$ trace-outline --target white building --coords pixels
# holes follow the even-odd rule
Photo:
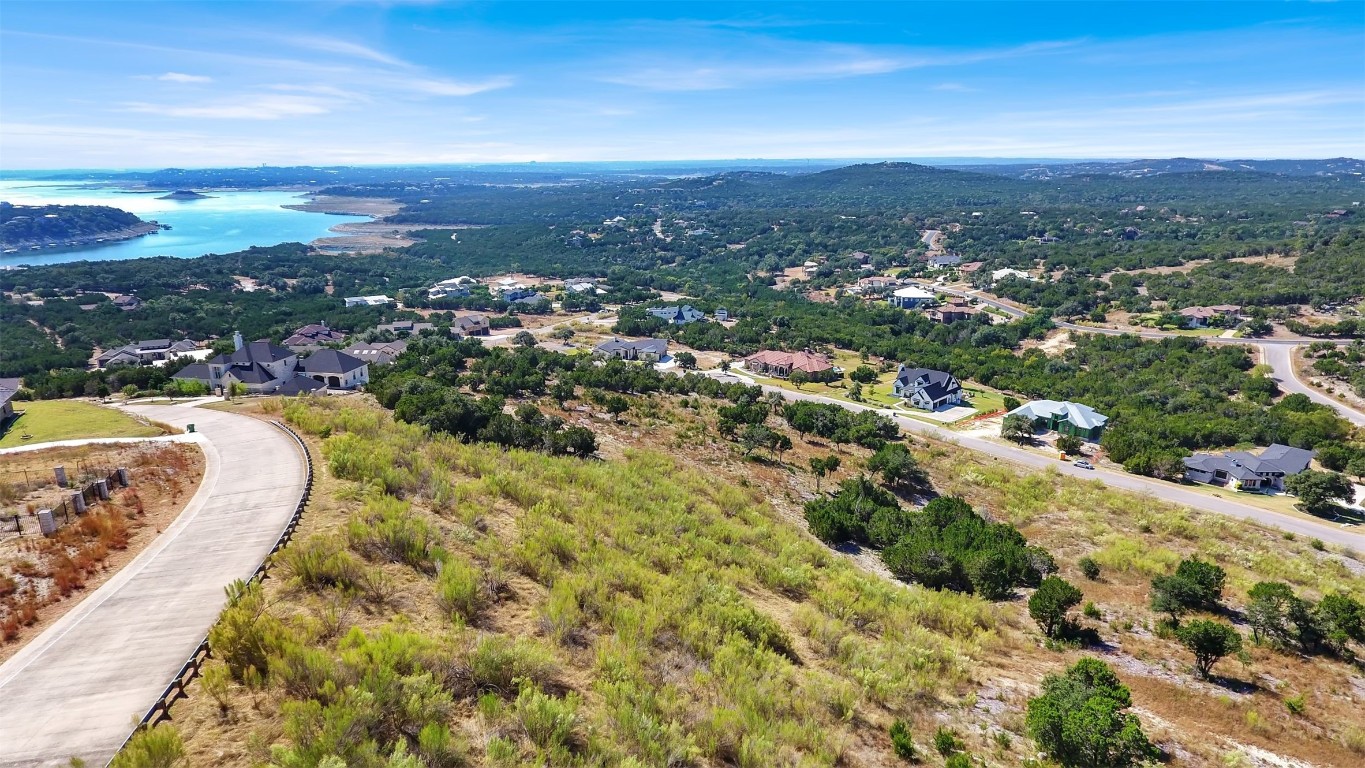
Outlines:
[[[372,295],[370,296],[348,297],[344,299],[346,307],[365,306],[384,306],[395,302],[392,298],[385,295]]]

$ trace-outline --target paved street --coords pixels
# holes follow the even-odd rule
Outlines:
[[[225,584],[251,575],[287,523],[304,488],[304,461],[292,438],[267,423],[237,414],[174,406],[132,406],[131,412],[180,427],[192,422],[205,439],[206,473],[200,489],[174,523],[130,564],[0,667],[0,766],[65,766],[73,755],[96,767],[105,764],[205,635],[223,605]]]
[[[1353,527],[1294,517],[1239,503],[1233,500],[1217,498],[1171,483],[1107,469],[1085,470],[1047,455],[957,433],[914,419],[892,416],[905,431],[949,442],[1031,469],[1053,468],[1060,473],[1087,480],[1098,480],[1110,486],[1145,494],[1177,504],[1252,521],[1310,538],[1318,538],[1325,542],[1359,549],[1365,546],[1365,533]],[[759,384],[765,392],[778,392],[790,400],[803,400],[834,404],[850,410],[872,410],[891,415],[886,409],[859,405],[831,398]],[[721,379],[740,380],[752,385],[756,382],[740,374],[708,371],[707,374]]]

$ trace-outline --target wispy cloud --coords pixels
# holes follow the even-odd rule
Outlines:
[[[300,48],[361,59],[396,67],[411,68],[412,64],[363,44],[331,37],[317,36],[296,36],[285,38],[285,42]]]
[[[646,63],[615,62],[612,66],[615,71],[600,77],[601,81],[658,91],[703,91],[750,87],[783,82],[836,79],[885,74],[920,68],[957,66],[1052,52],[1075,44],[1071,41],[1045,41],[1007,48],[967,51],[910,50],[902,48],[800,43],[764,39],[761,45],[747,46],[754,50],[748,58],[699,62],[687,59]]]
[[[967,86],[961,83],[955,82],[946,82],[932,86],[931,90],[943,92],[956,92],[965,93],[978,91],[979,89]]]
[[[507,76],[499,76],[479,82],[465,82],[436,78],[403,78],[394,80],[393,84],[417,93],[439,96],[463,97],[508,87],[514,83],[514,78]]]
[[[244,120],[269,120],[325,114],[332,110],[334,102],[316,98],[265,94],[252,97],[189,105],[159,104],[144,102],[129,102],[122,105],[126,111],[177,118]]]
[[[188,84],[210,83],[214,79],[207,76],[187,74],[178,72],[167,72],[155,78],[160,81]]]

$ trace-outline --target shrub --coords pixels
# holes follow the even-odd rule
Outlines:
[[[1286,698],[1284,702],[1287,709],[1291,714],[1298,715],[1303,715],[1306,710],[1306,699],[1305,694],[1301,693],[1296,696]]]
[[[1196,669],[1200,676],[1205,678],[1209,677],[1212,666],[1225,656],[1235,653],[1243,648],[1240,635],[1230,626],[1207,620],[1195,620],[1176,630],[1176,636],[1184,646],[1194,654]]]
[[[288,575],[304,587],[316,591],[327,588],[355,589],[363,583],[363,568],[344,548],[340,541],[329,537],[313,536],[303,542],[291,545],[276,557]]]
[[[1083,596],[1081,591],[1059,577],[1049,577],[1044,580],[1028,601],[1029,613],[1047,637],[1055,639],[1064,634],[1068,624],[1067,615],[1068,611],[1080,602]]]
[[[578,720],[577,712],[580,702],[578,695],[571,693],[563,699],[546,694],[531,684],[523,684],[515,703],[514,710],[529,739],[549,757],[563,756],[557,762],[568,756]]]
[[[1099,608],[1091,601],[1087,601],[1083,608],[1083,614],[1088,618],[1095,620],[1101,620],[1103,615]]]
[[[1168,613],[1173,621],[1178,621],[1180,615],[1190,610],[1200,609],[1211,610],[1219,607],[1226,576],[1224,570],[1217,565],[1194,558],[1180,561],[1174,574],[1167,576],[1158,576],[1152,580],[1151,607],[1158,612]]]
[[[481,570],[463,560],[448,558],[440,563],[436,584],[437,595],[441,606],[453,619],[466,624],[474,624],[487,604],[487,596],[483,587]]]
[[[238,682],[261,682],[268,668],[269,661],[285,644],[287,631],[277,618],[267,612],[265,600],[258,582],[247,583],[237,580],[227,587],[227,604],[209,633],[208,637],[213,654],[227,665],[233,679]]]
[[[947,756],[959,751],[963,748],[963,744],[953,731],[941,726],[936,731],[934,737],[934,745],[936,750],[940,755]]]
[[[530,681],[542,687],[550,683],[557,669],[557,663],[552,655],[544,646],[528,638],[511,639],[500,635],[486,635],[477,639],[467,653],[466,658],[472,682],[478,690],[496,692],[509,697],[519,687],[522,681]]]
[[[1125,711],[1131,706],[1131,694],[1107,665],[1096,659],[1086,658],[1077,662],[1063,675],[1049,675],[1044,678],[1042,694],[1028,702],[1026,721],[1030,734],[1047,755],[1066,768],[1126,768],[1156,757],[1157,751],[1146,737],[1137,718]]]
[[[970,755],[963,753],[956,753],[947,757],[944,763],[944,768],[972,768],[973,764]]]
[[[1095,559],[1088,557],[1083,557],[1078,561],[1078,565],[1084,576],[1089,580],[1093,581],[1099,579],[1101,572],[1101,566]]]
[[[908,726],[903,720],[897,719],[890,727],[889,733],[895,755],[908,762],[915,762],[917,758],[917,752]]]
[[[185,764],[187,757],[183,742],[178,732],[172,725],[164,723],[151,728],[146,728],[136,731],[110,764],[110,768],[172,768]]]

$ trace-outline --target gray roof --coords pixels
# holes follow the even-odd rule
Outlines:
[[[378,364],[386,364],[391,362],[406,350],[408,343],[405,339],[391,342],[355,343],[342,350],[342,352],[367,362]]]
[[[174,379],[179,379],[207,381],[211,381],[210,369],[206,363],[195,363],[186,366],[171,377]]]
[[[1222,471],[1237,479],[1253,479],[1264,474],[1294,475],[1306,470],[1315,453],[1308,450],[1273,443],[1258,455],[1245,452],[1231,452],[1224,454],[1196,454],[1183,460],[1188,468],[1209,472]]]
[[[648,313],[657,318],[676,324],[683,324],[702,319],[704,314],[690,305],[675,306],[648,308]]]
[[[667,352],[668,340],[650,338],[635,340],[623,340],[614,338],[596,346],[594,350],[598,352],[613,354],[619,351],[634,349],[637,353],[651,353],[662,356]]]
[[[364,360],[333,349],[323,349],[313,354],[301,362],[300,369],[308,373],[319,373],[342,374],[358,369],[367,364]]]
[[[911,368],[901,365],[898,370],[896,381],[902,388],[918,380],[922,379],[926,382],[922,389],[934,401],[961,390],[961,386],[950,373],[926,368]]]
[[[1026,415],[1030,420],[1039,419],[1049,419],[1055,417],[1064,417],[1069,423],[1086,430],[1106,426],[1108,417],[1083,404],[1066,401],[1038,400],[1026,403],[1011,411],[1006,415]]]
[[[227,354],[220,355],[207,362],[219,365],[248,365],[254,363],[268,363],[281,361],[297,354],[290,350],[273,344],[267,341],[255,341],[244,345],[239,349]]]

